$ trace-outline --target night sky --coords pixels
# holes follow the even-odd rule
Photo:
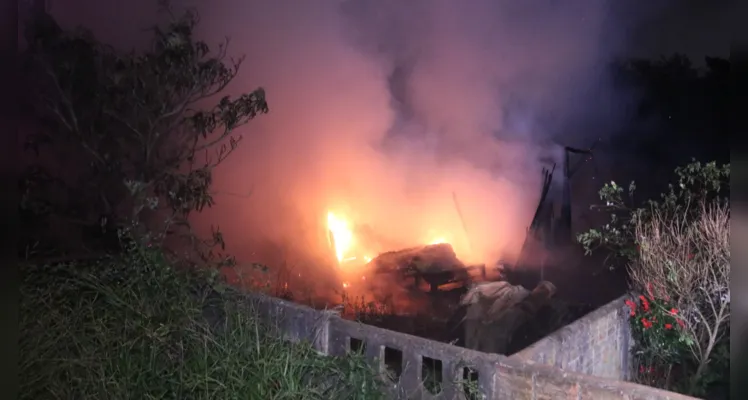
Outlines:
[[[656,57],[664,53],[681,52],[685,53],[695,61],[699,61],[706,55],[729,58],[731,35],[735,32],[732,28],[738,15],[745,14],[748,10],[745,2],[733,1],[718,1],[710,2],[695,0],[671,1],[671,4],[653,16],[642,21],[639,28],[632,35],[632,54],[648,57]]]
[[[635,19],[639,21],[636,27],[630,30],[631,46],[629,54],[646,57],[655,57],[664,53],[683,52],[697,60],[707,54],[728,58],[731,38],[748,30],[740,25],[738,20],[739,16],[748,14],[748,3],[738,1],[658,0],[641,7],[634,7],[620,13],[620,19]],[[131,24],[147,26],[152,17],[134,7],[138,2],[126,2],[79,0],[47,0],[48,7],[62,19],[75,24],[79,23],[89,26],[97,26],[96,20],[105,25],[112,21],[128,20]],[[212,2],[218,7],[222,2]],[[199,5],[201,0],[191,2]]]
[[[477,262],[519,249],[538,203],[541,178],[539,160],[560,155],[550,141],[584,148],[603,135],[622,134],[632,96],[616,92],[603,72],[613,57],[651,57],[683,51],[698,63],[706,56],[728,56],[728,21],[737,11],[725,2],[681,1],[660,2],[550,1],[509,1],[477,0],[463,3],[439,0],[394,1],[386,0],[293,1],[181,0],[175,6],[197,6],[202,19],[196,34],[213,45],[230,36],[230,55],[247,54],[247,61],[226,94],[235,94],[265,87],[271,112],[242,128],[245,139],[237,152],[216,170],[214,185],[219,205],[199,217],[222,227],[232,252],[242,253],[252,239],[301,243],[300,226],[313,233],[327,210],[335,210],[399,243],[425,242],[430,237],[463,230],[454,213],[453,193],[457,193],[472,233],[471,247]],[[65,28],[84,24],[100,39],[119,48],[141,47],[148,42],[148,27],[158,22],[156,1],[107,2],[94,0],[51,1],[48,8]],[[251,198],[221,196],[225,192],[252,193]],[[593,198],[600,182],[591,180],[586,185]],[[606,166],[602,159],[601,170],[621,171],[620,164]],[[579,208],[588,208],[589,200],[582,198]],[[460,250],[459,238],[448,239]],[[585,176],[590,179],[596,173],[589,168]],[[236,254],[240,260],[253,254]]]
[[[239,262],[236,271],[258,272],[254,262],[269,266],[279,279],[298,280],[299,288],[325,296],[339,293],[343,273],[358,279],[370,261],[348,268],[341,259],[365,260],[388,251],[447,242],[465,265],[518,265],[556,283],[567,300],[583,303],[620,294],[629,283],[614,274],[599,274],[603,260],[583,257],[579,243],[564,239],[562,244],[546,239],[536,251],[524,251],[530,223],[541,203],[542,168],[556,167],[551,187],[553,211],[548,213],[548,227],[557,223],[561,200],[565,146],[583,148],[605,142],[571,180],[572,228],[576,233],[608,223],[611,214],[590,211],[604,182],[646,180],[636,191],[655,198],[672,178],[673,165],[689,159],[694,148],[717,154],[730,147],[723,135],[724,76],[676,80],[646,78],[611,68],[613,60],[686,54],[696,66],[704,66],[704,56],[730,58],[731,47],[748,29],[732,30],[748,12],[748,0],[652,0],[172,0],[176,10],[194,6],[202,17],[194,35],[215,49],[228,36],[228,57],[247,56],[236,78],[220,93],[234,98],[263,87],[270,111],[231,132],[243,136],[237,151],[211,171],[210,191],[216,206],[190,214],[191,224],[201,234],[219,226],[228,252]],[[65,30],[81,25],[115,50],[147,51],[153,26],[166,21],[155,0],[46,0],[46,9]],[[333,263],[330,215],[340,221],[353,244]],[[381,290],[399,290],[400,281],[383,288],[346,289],[354,300]],[[125,135],[127,122],[94,128],[96,134]],[[49,162],[50,170],[76,177],[77,170],[60,159]],[[17,138],[37,129],[35,115],[29,115]],[[655,99],[651,118],[642,117],[642,99]],[[210,109],[219,101],[217,96],[189,106]],[[19,20],[24,16],[24,5],[35,0],[19,0]],[[123,93],[101,85],[95,93]],[[161,96],[161,75],[152,81]],[[679,124],[668,122],[671,114],[679,113]],[[28,151],[19,166],[37,156]],[[71,241],[86,242],[61,229]],[[521,256],[532,252],[534,265]],[[96,213],[86,204],[81,213]],[[583,269],[594,263],[595,274]],[[67,198],[86,198],[77,192]]]

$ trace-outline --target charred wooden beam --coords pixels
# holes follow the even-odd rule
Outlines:
[[[564,147],[565,151],[564,156],[564,170],[562,186],[563,190],[561,202],[561,213],[555,239],[566,241],[570,240],[572,236],[571,229],[571,193],[570,180],[574,173],[576,173],[585,161],[587,157],[591,158],[593,155],[593,149],[599,143],[599,139],[588,149],[581,149],[568,146]],[[586,156],[584,160],[580,161],[573,167],[571,167],[569,154],[577,154]]]
[[[550,170],[543,168],[543,183],[541,189],[541,194],[539,202],[532,220],[527,230],[526,237],[514,268],[521,268],[527,258],[528,251],[531,251],[531,244],[533,244],[537,238],[539,228],[544,216],[547,220],[546,210],[548,209],[548,195],[553,178],[556,166],[554,163],[553,166]]]

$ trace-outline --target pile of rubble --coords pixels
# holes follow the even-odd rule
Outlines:
[[[447,293],[439,289],[449,285],[456,287],[459,292],[459,302],[450,307],[456,316],[449,323],[456,326],[444,328],[450,330],[458,326],[460,336],[465,347],[476,350],[493,353],[506,354],[514,336],[518,329],[534,319],[540,310],[550,303],[556,291],[556,287],[550,282],[542,281],[532,290],[504,281],[485,281],[486,270],[484,265],[470,266],[460,261],[449,244],[436,244],[383,253],[369,263],[370,270],[375,276],[385,274],[394,278],[387,281],[395,281],[408,288],[419,291],[422,281],[428,284],[430,294]],[[442,296],[432,296],[435,305],[434,312],[445,309],[444,305],[436,306]]]
[[[470,272],[479,271],[481,276],[485,280],[485,265],[467,265],[458,259],[451,245],[442,243],[383,253],[372,260],[369,265],[374,275],[389,274],[399,275],[403,284],[408,284],[417,289],[422,281],[428,284],[432,293],[437,292],[441,286],[454,283],[460,284],[467,287],[474,281]]]

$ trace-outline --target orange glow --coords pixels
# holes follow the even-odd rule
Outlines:
[[[327,219],[327,227],[329,234],[330,247],[334,250],[339,265],[362,264],[366,264],[372,261],[373,257],[367,254],[362,256],[363,250],[367,248],[365,243],[361,243],[356,237],[353,231],[353,223],[339,214],[328,210]]]
[[[330,243],[334,250],[339,263],[345,262],[355,258],[349,254],[353,247],[354,243],[354,237],[348,221],[331,212],[328,212],[327,219],[328,230],[329,230],[331,237],[331,243]]]
[[[438,237],[428,242],[429,245],[434,245],[438,244],[447,243],[447,240],[443,237]]]
[[[234,131],[245,138],[225,164],[215,170],[211,190],[218,205],[190,216],[197,233],[209,236],[213,227],[220,225],[230,254],[254,274],[251,264],[259,261],[274,271],[268,277],[285,276],[287,270],[302,271],[296,291],[311,289],[323,297],[346,281],[359,290],[362,274],[379,285],[380,277],[370,272],[380,253],[449,242],[461,263],[494,265],[500,259],[511,265],[519,257],[540,198],[545,177],[540,168],[557,165],[549,200],[562,193],[559,181],[566,152],[556,141],[565,127],[544,122],[547,116],[558,116],[563,123],[576,126],[621,117],[606,111],[614,93],[607,94],[606,74],[595,74],[614,50],[601,45],[599,31],[609,17],[607,2],[584,2],[585,6],[535,8],[532,2],[473,1],[468,8],[461,2],[372,2],[371,12],[341,12],[339,2],[296,2],[294,7],[284,7],[282,2],[245,2],[234,8],[214,7],[198,28],[208,43],[219,43],[227,32],[234,38],[230,52],[252,57],[251,71],[242,71],[223,93],[237,95],[264,86],[271,111]],[[592,145],[591,137],[582,130],[562,139],[583,147]],[[122,34],[115,46],[136,47],[141,37]],[[584,166],[575,180],[585,182],[595,172]],[[104,37],[112,35],[111,27],[92,17]],[[267,42],[253,31],[275,35],[281,45]],[[511,23],[521,16],[531,16],[536,25]],[[531,256],[540,260],[547,250],[539,244]],[[119,16],[120,28],[133,29],[126,17]],[[409,15],[419,15],[419,23],[411,23]],[[568,30],[567,17],[577,22]],[[584,10],[584,21],[576,16]]]
[[[355,223],[340,213],[329,211],[327,213],[327,222],[328,238],[330,247],[334,252],[338,261],[338,265],[345,265],[349,271],[351,267],[360,266],[370,263],[374,258],[371,254],[378,254],[379,251],[396,250],[398,249],[378,249],[371,243],[367,243],[357,236],[354,230]],[[469,256],[468,252],[463,249],[457,249],[458,245],[450,239],[451,235],[443,235],[444,229],[438,230],[429,230],[427,235],[424,235],[422,240],[414,243],[409,243],[403,244],[403,248],[420,244],[431,245],[446,243],[450,243],[459,256],[465,257]]]

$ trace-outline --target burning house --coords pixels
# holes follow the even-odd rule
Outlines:
[[[396,294],[418,300],[418,312],[429,315],[432,323],[441,326],[432,330],[446,332],[430,338],[456,342],[477,350],[504,353],[513,348],[513,336],[527,326],[542,312],[547,320],[557,290],[555,284],[544,279],[544,259],[535,257],[546,249],[571,244],[571,204],[569,180],[575,169],[570,163],[570,154],[590,155],[590,151],[567,148],[557,148],[563,155],[560,167],[553,163],[544,168],[540,199],[527,231],[525,242],[519,255],[513,262],[492,264],[464,262],[461,256],[470,250],[469,237],[456,195],[452,193],[455,214],[460,221],[463,231],[458,235],[432,235],[421,242],[399,248],[365,227],[359,226],[342,214],[329,211],[327,217],[327,242],[336,259],[343,291],[363,296],[370,296],[375,301],[384,301],[382,294]],[[399,320],[390,324],[397,330],[403,330],[402,314],[412,317],[412,312],[394,309],[389,319]],[[463,246],[454,246],[448,238],[462,237]],[[380,315],[378,325],[388,325]],[[533,268],[524,268],[524,264],[533,264]]]

